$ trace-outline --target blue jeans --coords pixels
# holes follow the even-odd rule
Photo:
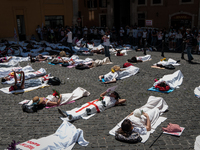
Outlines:
[[[70,47],[70,51],[73,55],[74,51],[72,49],[72,43],[68,43],[69,49]]]
[[[110,57],[109,46],[104,46],[105,56],[106,57]]]
[[[191,49],[193,48],[188,46],[187,49],[188,61],[191,61],[193,58],[191,54]]]

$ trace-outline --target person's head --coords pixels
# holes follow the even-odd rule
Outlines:
[[[120,98],[119,94],[115,91],[113,91],[110,95],[110,97],[114,97],[116,100],[120,99]]]
[[[71,28],[67,27],[69,28],[67,28],[68,32],[71,31]]]
[[[121,129],[126,133],[130,132],[131,130],[132,132],[132,124],[130,120],[129,119],[125,119],[122,123],[121,125]]]
[[[186,28],[186,32],[189,34],[191,31],[192,30],[188,28],[187,30]]]
[[[137,62],[137,58],[136,57],[132,57],[131,59],[133,62]]]
[[[161,82],[160,85],[162,87],[166,87],[168,85],[164,82]]]
[[[116,65],[112,67],[111,70],[112,73],[122,70],[120,68],[120,66]]]
[[[4,78],[2,78],[1,82],[6,82],[7,81],[5,76]]]
[[[41,99],[37,96],[36,96],[31,100],[33,101],[33,105],[38,105],[43,103],[43,99]]]

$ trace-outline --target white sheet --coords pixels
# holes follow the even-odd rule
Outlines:
[[[136,74],[137,73],[139,72],[139,68],[134,66],[130,66],[126,68],[122,68],[126,70],[122,71],[120,71],[119,70],[118,75],[117,79],[119,80],[120,79],[124,79]]]
[[[31,67],[33,66],[28,65],[22,68],[23,67],[16,67],[2,68],[0,70],[0,78],[5,77],[10,73],[12,72],[12,70],[18,71],[16,70],[20,71],[24,71],[25,73],[28,72],[34,71],[35,70]]]
[[[197,135],[194,145],[194,150],[200,150],[200,135],[198,137]]]
[[[173,73],[174,74],[164,75],[163,77],[153,84],[153,86],[155,86],[160,83],[164,81],[171,87],[169,88],[175,88],[173,89],[178,88],[180,88],[178,87],[182,84],[183,80],[183,75],[181,71],[179,70]]]
[[[139,56],[137,58],[136,56],[137,60],[142,60],[144,63],[144,61],[148,61],[151,60],[151,55],[146,55],[144,56]]]
[[[180,65],[181,64],[177,63],[178,62],[174,60],[170,58],[169,57],[168,61],[159,61],[159,62],[154,64],[155,67],[157,64],[160,64],[164,66],[171,64],[171,65],[176,66]]]
[[[42,76],[46,74],[46,70],[44,68],[40,68],[38,71],[34,72],[28,72],[26,73],[25,71],[25,79],[28,79],[36,77]],[[11,84],[15,83],[15,81],[13,77],[11,80],[4,82],[1,83],[3,84]]]
[[[54,134],[38,139],[32,139],[20,144],[16,147],[25,150],[30,150],[30,147],[35,150],[71,150],[75,144],[76,142],[80,145],[82,146],[86,146],[90,143],[86,141],[83,136],[83,130],[79,129],[78,129],[72,124],[66,121],[63,121],[63,122]]]
[[[7,94],[17,94],[27,92],[41,88],[43,88],[51,85],[46,84],[43,84],[35,87],[31,87],[24,89],[12,91],[9,91],[9,89],[10,87],[1,88],[0,91],[1,91]]]
[[[150,96],[146,104],[140,108],[139,109],[144,111],[145,112],[152,118],[151,123],[151,131],[148,131],[146,135],[141,135],[142,139],[141,143],[142,142],[143,143],[147,141],[150,135],[150,133],[153,133],[157,127],[159,125],[167,119],[168,118],[162,117],[159,116],[168,109],[168,106],[164,99],[162,97],[158,97]],[[145,118],[142,114],[141,120],[133,115],[128,118],[133,122],[136,122],[132,125],[136,125],[140,127],[144,127],[145,125]],[[116,133],[117,129],[121,127],[121,123],[128,117],[126,117],[116,125],[113,129],[109,131],[109,134],[115,136],[115,131]],[[152,111],[150,110],[157,109],[157,111]]]

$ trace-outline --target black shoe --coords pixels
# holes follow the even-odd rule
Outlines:
[[[183,57],[181,57],[181,59],[186,59]]]
[[[194,60],[194,58],[191,58],[191,60]]]
[[[164,57],[163,53],[161,56]]]
[[[175,63],[179,63],[181,61],[179,60]]]
[[[65,118],[68,117],[67,113],[58,108],[58,112]]]

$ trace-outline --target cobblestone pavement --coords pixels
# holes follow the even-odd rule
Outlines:
[[[199,64],[190,64],[185,60],[181,60],[181,66],[177,66],[175,70],[157,69],[151,68],[152,64],[157,62],[163,57],[160,57],[160,52],[146,52],[152,55],[152,60],[147,62],[135,64],[134,65],[140,68],[139,73],[126,79],[117,81],[118,82],[107,85],[101,84],[98,80],[98,76],[108,73],[113,65],[106,65],[91,69],[85,70],[79,70],[50,65],[46,63],[33,63],[32,66],[36,70],[42,67],[54,76],[58,77],[66,83],[62,85],[53,87],[53,86],[40,89],[22,94],[14,95],[10,95],[0,92],[0,98],[1,102],[0,109],[0,148],[1,150],[7,147],[13,140],[23,142],[35,138],[35,139],[47,136],[55,132],[62,122],[58,117],[60,116],[56,108],[44,109],[32,114],[24,113],[18,103],[25,99],[31,99],[35,96],[46,96],[52,93],[53,88],[57,89],[61,93],[71,93],[76,87],[83,87],[91,93],[90,97],[85,97],[78,100],[74,103],[59,107],[64,110],[70,110],[82,104],[99,97],[100,93],[104,92],[109,87],[116,85],[118,85],[118,91],[121,97],[127,99],[126,105],[120,106],[116,106],[94,116],[87,120],[78,120],[73,123],[77,128],[83,129],[85,138],[90,144],[86,147],[82,147],[77,144],[74,147],[75,150],[84,149],[88,150],[93,149],[103,150],[106,149],[110,150],[114,149],[117,150],[148,149],[152,142],[158,137],[161,132],[161,127],[166,127],[168,123],[176,123],[185,128],[183,134],[179,137],[163,134],[152,147],[151,149],[193,149],[196,136],[199,136],[200,116],[200,100],[194,96],[194,90],[200,83],[199,74],[200,68]],[[158,127],[145,144],[140,143],[136,144],[129,144],[116,141],[113,136],[109,135],[109,131],[120,121],[135,109],[140,107],[146,103],[149,96],[156,96],[163,97],[169,106],[169,111],[163,114],[163,116],[169,118]],[[153,84],[155,78],[160,78],[164,75],[172,73],[180,69],[184,75],[183,84],[177,89],[169,94],[147,91]],[[111,56],[113,63],[122,66],[127,60],[133,56],[143,56],[142,52],[130,51],[127,56],[119,57]],[[179,53],[165,53],[166,58],[171,58],[176,60],[180,60],[181,54]],[[104,55],[95,55],[89,57],[96,59],[103,59]],[[194,61],[200,64],[199,55],[194,55]],[[22,62],[21,66],[27,65],[27,62]],[[0,85],[0,88],[8,86],[6,85]],[[81,56],[79,57],[85,59],[87,56]]]

